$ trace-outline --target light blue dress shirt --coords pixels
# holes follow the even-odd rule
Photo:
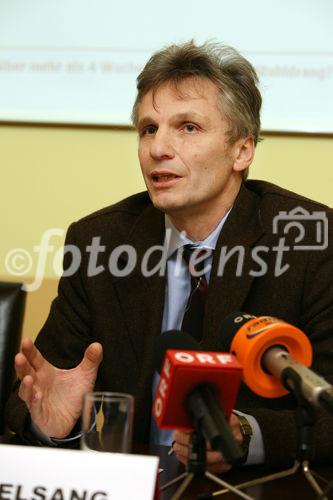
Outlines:
[[[177,250],[187,244],[191,244],[199,248],[215,250],[216,244],[220,233],[231,209],[230,209],[223,218],[215,229],[205,240],[193,242],[183,233],[179,232],[171,222],[167,215],[165,217],[166,241],[168,241],[167,262],[167,279],[162,326],[162,333],[171,330],[180,330],[188,298],[191,288],[191,282],[188,267]],[[262,434],[258,424],[255,418],[249,415],[244,414],[248,420],[253,430],[253,435],[250,444],[248,458],[246,464],[256,464],[263,463],[265,458]],[[151,443],[171,446],[173,439],[173,430],[160,430],[152,417],[150,439]],[[212,255],[205,260],[205,277],[209,283],[212,260]],[[153,396],[158,386],[159,378],[157,373],[155,373],[153,385]]]

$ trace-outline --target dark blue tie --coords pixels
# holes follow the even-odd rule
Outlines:
[[[208,289],[208,284],[205,276],[202,271],[205,264],[204,260],[195,264],[194,261],[203,255],[208,257],[206,249],[199,250],[198,248],[192,245],[185,245],[183,248],[183,258],[188,266],[191,279],[191,289],[186,306],[181,328],[183,330],[191,335],[199,342],[201,341],[203,330],[203,324],[206,300]],[[195,256],[192,255],[195,250]]]

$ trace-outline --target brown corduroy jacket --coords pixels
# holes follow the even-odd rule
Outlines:
[[[160,335],[165,291],[165,278],[156,274],[144,279],[140,269],[143,255],[151,246],[163,244],[165,232],[164,214],[154,208],[147,193],[140,193],[82,219],[69,227],[66,243],[77,245],[82,255],[81,267],[74,275],[60,279],[58,296],[53,302],[49,316],[36,341],[36,345],[50,362],[61,368],[72,368],[81,361],[85,347],[96,340],[103,345],[104,357],[98,373],[96,389],[133,393],[135,397],[135,441],[148,441],[151,414],[154,338]],[[214,255],[207,301],[202,345],[218,351],[224,343],[220,325],[224,317],[236,311],[243,311],[258,315],[273,315],[298,327],[307,334],[314,348],[314,368],[333,384],[333,253],[332,210],[322,205],[263,181],[247,181],[242,187],[220,235]],[[297,431],[295,420],[295,400],[290,395],[275,399],[265,399],[256,395],[243,384],[238,397],[237,408],[254,416],[259,423],[263,436],[267,466],[282,466],[291,464],[296,454]],[[282,211],[288,214],[298,207],[310,213],[318,212],[328,218],[328,224],[323,228],[324,234],[328,226],[328,245],[326,249],[295,249],[298,230],[292,227],[286,229],[287,219],[275,223],[279,233],[273,234],[273,219]],[[333,416],[319,409],[315,429],[314,462],[333,461]],[[7,406],[7,420],[12,430],[18,433],[28,442],[37,441],[29,431],[29,416],[24,404],[14,392]],[[131,245],[137,252],[137,266],[127,277],[114,276],[108,271],[110,253],[120,245]],[[106,269],[95,276],[87,277],[88,255],[86,248],[94,237],[100,237],[99,244],[106,246],[96,263]],[[321,243],[315,229],[315,218],[304,221],[305,233],[301,245],[319,247]],[[225,255],[237,246],[237,251],[227,259],[221,277],[217,272],[221,251]],[[284,252],[279,263],[278,243],[281,239],[291,249]],[[156,250],[149,260],[151,269],[160,260],[161,254]],[[118,259],[118,268],[125,268],[128,263],[123,252]],[[65,255],[65,269],[70,263],[70,254]],[[263,260],[267,269],[263,276],[259,276],[264,267]],[[243,251],[244,257],[239,265],[239,256]],[[286,264],[287,270],[280,272]]]

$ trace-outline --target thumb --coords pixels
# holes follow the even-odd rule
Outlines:
[[[84,356],[80,364],[81,369],[85,371],[90,371],[94,369],[97,369],[103,358],[103,349],[101,344],[96,342],[91,344],[90,344],[85,351]]]

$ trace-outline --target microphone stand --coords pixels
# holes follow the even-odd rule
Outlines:
[[[240,490],[244,488],[260,484],[287,477],[296,473],[301,466],[304,475],[313,489],[319,496],[320,500],[328,500],[327,492],[330,490],[330,485],[324,492],[314,476],[322,481],[328,483],[325,479],[310,469],[309,463],[312,457],[315,416],[315,412],[311,405],[303,396],[300,387],[300,380],[291,372],[285,374],[288,381],[288,389],[292,391],[297,401],[296,416],[296,420],[298,431],[298,439],[296,459],[294,464],[291,468],[236,485],[234,487]],[[214,492],[210,497],[212,498],[227,493],[229,489],[225,489]],[[206,494],[205,498],[210,498]]]
[[[309,463],[312,457],[313,441],[315,418],[315,413],[312,407],[303,397],[303,396],[296,391],[296,396],[298,403],[296,411],[296,419],[298,430],[298,452],[297,461],[301,464],[304,475],[316,493],[323,496],[323,491],[315,478],[315,475],[319,477],[314,471],[311,471]]]
[[[331,481],[328,485],[323,492],[323,494],[318,496],[316,499],[317,500],[325,500],[331,497],[328,496],[333,492],[333,481]]]
[[[163,491],[182,480],[182,482],[176,492],[171,498],[171,500],[176,500],[180,499],[182,495],[194,478],[199,477],[206,477],[217,484],[226,488],[226,491],[232,492],[238,496],[247,500],[254,500],[253,498],[247,495],[234,486],[221,479],[217,476],[211,473],[206,470],[206,441],[200,429],[200,427],[191,433],[190,438],[190,450],[187,464],[186,471],[174,479],[168,482],[159,489]]]

